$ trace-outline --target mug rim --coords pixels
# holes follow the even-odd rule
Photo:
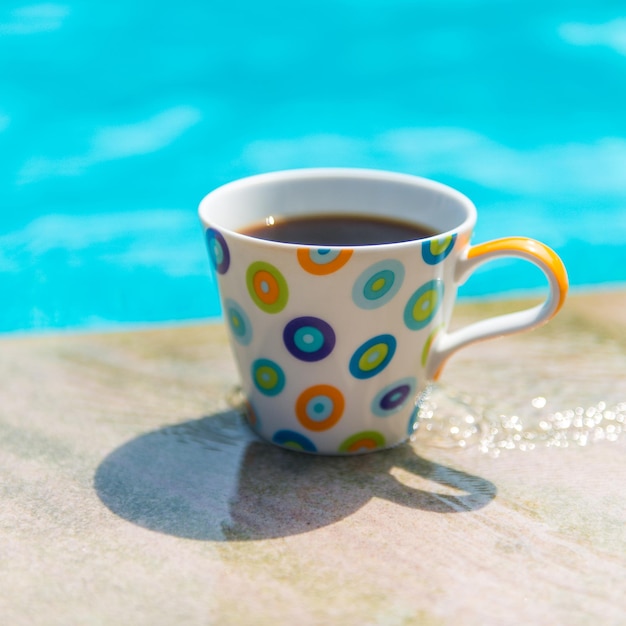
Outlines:
[[[466,230],[473,231],[477,218],[477,209],[469,197],[451,186],[429,178],[411,174],[372,168],[330,167],[317,167],[313,168],[298,168],[279,170],[250,175],[226,183],[215,188],[203,197],[198,208],[198,215],[205,228],[214,228],[236,239],[274,247],[289,248],[316,247],[316,244],[305,244],[264,239],[243,233],[231,227],[221,224],[213,216],[209,217],[209,205],[227,194],[258,185],[269,185],[280,182],[301,180],[306,181],[329,179],[358,180],[375,180],[383,183],[414,186],[431,191],[451,199],[465,210],[465,218],[454,227],[439,231],[431,236],[399,242],[349,245],[323,245],[325,249],[346,249],[359,250],[391,248],[409,246],[426,241],[437,240]]]

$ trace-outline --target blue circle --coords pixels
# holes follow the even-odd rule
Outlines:
[[[414,395],[416,390],[417,382],[414,377],[407,377],[388,385],[378,392],[371,403],[371,409],[373,414],[380,417],[387,417],[401,410]]]
[[[419,405],[420,404],[416,403],[410,415],[407,428],[407,432],[409,436],[413,435],[418,426],[419,418]]]
[[[443,237],[427,239],[422,242],[422,257],[427,264],[431,265],[435,265],[441,262],[450,254],[454,247],[457,236],[457,233]]]
[[[310,452],[316,452],[317,448],[310,439],[301,434],[294,431],[288,430],[280,430],[275,433],[272,438],[272,442],[284,447]]]
[[[251,323],[248,316],[240,305],[232,299],[226,299],[224,303],[225,317],[232,333],[235,339],[242,345],[249,345],[253,337],[253,332]]]
[[[310,316],[303,316],[292,320],[286,325],[283,334],[283,341],[288,351],[299,360],[310,362],[318,361],[328,356],[334,348],[336,339],[334,331],[328,323],[318,318]]]
[[[252,381],[258,391],[267,396],[275,396],[281,393],[285,385],[285,376],[281,367],[274,362],[268,359],[257,359],[252,363],[251,368]]]
[[[397,344],[395,337],[388,334],[384,334],[373,337],[364,343],[356,350],[351,358],[349,366],[350,373],[356,378],[361,379],[367,379],[372,377],[384,370],[394,356]]]
[[[215,270],[220,274],[224,274],[227,272],[230,265],[230,253],[226,242],[222,234],[213,228],[209,228],[206,232],[207,245],[210,259]]]
[[[404,314],[404,321],[406,326],[411,330],[419,330],[426,327],[433,319],[437,313],[442,302],[444,289],[443,282],[438,279],[434,279],[421,286],[409,299],[405,307]]]
[[[376,263],[366,269],[355,281],[352,292],[352,298],[356,305],[364,309],[374,309],[382,306],[391,300],[397,293],[401,287],[405,276],[405,269],[402,263],[394,259],[388,259]]]

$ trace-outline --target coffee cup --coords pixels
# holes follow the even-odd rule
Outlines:
[[[420,404],[451,354],[475,342],[534,328],[551,319],[562,306],[568,289],[567,273],[560,257],[543,243],[519,235],[473,245],[469,242],[478,216],[472,202],[462,193],[438,182],[414,176],[384,171],[334,168],[294,170],[257,175],[229,183],[206,195],[199,207],[212,269],[217,277],[223,313],[241,381],[249,424],[260,437],[280,446],[314,454],[351,455],[393,447],[407,440],[417,428]],[[547,293],[542,303],[527,309],[482,320],[457,330],[448,330],[460,285],[482,264],[500,257],[517,257],[537,266],[547,276]]]

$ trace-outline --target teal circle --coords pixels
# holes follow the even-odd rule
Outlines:
[[[418,427],[419,419],[419,405],[420,404],[416,403],[410,415],[407,427],[407,435],[412,436]]]
[[[349,371],[356,379],[367,379],[372,377],[384,370],[394,356],[397,344],[395,337],[388,334],[382,334],[374,337],[365,342],[356,350],[351,358],[349,365]]]
[[[388,259],[376,263],[369,267],[358,277],[353,286],[352,297],[355,304],[363,309],[373,309],[378,308],[386,304],[397,294],[403,283],[405,274],[405,267],[400,261],[393,259]]]
[[[306,452],[316,452],[317,449],[314,443],[309,439],[303,435],[297,432],[285,429],[276,432],[272,437],[272,441],[276,444],[284,447]]]
[[[241,306],[235,301],[231,299],[225,299],[224,306],[225,317],[231,331],[236,341],[242,345],[249,345],[253,337],[253,332],[252,325],[247,315]]]
[[[390,269],[384,269],[371,276],[364,287],[363,292],[364,297],[370,300],[376,300],[387,294],[392,287],[395,281],[395,275]]]
[[[437,313],[442,302],[444,289],[443,282],[438,279],[434,279],[421,286],[409,299],[405,307],[404,314],[404,321],[406,326],[411,330],[419,330],[428,326]]]
[[[224,257],[224,253],[222,248],[217,239],[212,239],[212,253],[215,260],[215,265],[220,265],[223,261]]]
[[[293,337],[293,341],[296,347],[303,352],[311,353],[316,352],[321,349],[325,342],[324,337],[320,330],[312,326],[304,326],[297,329]]]
[[[281,393],[285,385],[286,380],[282,368],[274,362],[268,359],[258,359],[253,362],[251,367],[252,381],[258,391],[267,396],[275,396]]]
[[[422,257],[427,264],[431,265],[435,265],[443,261],[450,254],[454,247],[457,237],[456,233],[453,234],[436,238],[427,239],[422,242]]]

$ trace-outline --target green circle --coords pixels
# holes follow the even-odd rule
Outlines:
[[[443,294],[444,288],[441,280],[431,280],[418,289],[411,297],[406,304],[404,312],[404,321],[406,326],[412,330],[419,330],[425,327],[433,320],[439,309],[443,299]]]
[[[438,303],[438,292],[434,290],[430,290],[419,297],[415,302],[412,308],[411,313],[413,319],[419,322],[421,322],[428,318],[436,308]]]
[[[368,452],[385,446],[386,442],[385,437],[379,431],[362,431],[349,437],[340,445],[339,450],[340,452],[353,454],[365,451]],[[363,446],[359,446],[362,441]]]
[[[450,245],[452,241],[452,237],[450,234],[449,236],[439,239],[432,240],[430,243],[430,250],[431,254],[435,257],[440,255],[446,251]]]
[[[263,311],[267,313],[274,314],[283,310],[287,303],[289,296],[289,291],[287,282],[281,272],[272,264],[261,261],[258,261],[251,264],[248,268],[246,274],[246,284],[250,295],[255,304]],[[255,287],[255,277],[260,272],[267,274],[272,280],[273,285],[269,286],[264,280],[262,291],[267,293],[259,294]],[[275,294],[268,298],[268,293],[274,288]]]
[[[259,359],[252,363],[251,372],[254,385],[263,394],[269,396],[279,395],[285,386],[285,376],[283,371],[279,365],[268,359]]]
[[[368,372],[379,366],[386,358],[389,352],[389,346],[385,343],[381,342],[372,346],[362,354],[358,361],[358,366],[361,371]]]

